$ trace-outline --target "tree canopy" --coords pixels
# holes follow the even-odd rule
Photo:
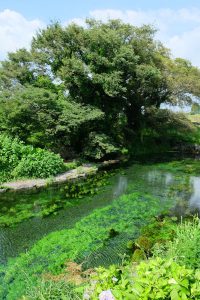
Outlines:
[[[107,153],[106,146],[110,149],[119,149],[134,141],[134,137],[144,131],[152,122],[155,112],[159,110],[161,104],[166,103],[176,104],[187,101],[191,102],[194,96],[200,97],[200,70],[185,59],[172,59],[169,51],[160,42],[155,40],[155,29],[147,25],[136,27],[129,24],[125,24],[118,20],[111,20],[105,23],[94,20],[86,20],[86,26],[82,27],[72,23],[64,28],[58,22],[50,24],[47,28],[40,30],[33,39],[30,51],[23,49],[10,53],[7,60],[2,62],[0,69],[0,130],[19,137],[25,142],[62,153],[66,157],[72,153],[81,153],[84,147],[89,154],[88,145],[95,145],[96,141],[101,141],[105,151],[98,152]]]

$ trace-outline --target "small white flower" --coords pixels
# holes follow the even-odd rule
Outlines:
[[[173,278],[172,278],[168,280],[168,283],[171,284],[177,284],[176,280]]]
[[[101,292],[101,294],[99,296],[99,300],[115,300],[114,296],[113,296],[111,291],[109,290]]]
[[[90,299],[90,295],[88,293],[84,293],[83,298],[85,300],[89,300]]]
[[[119,281],[118,280],[116,277],[112,277],[112,281],[115,282]]]

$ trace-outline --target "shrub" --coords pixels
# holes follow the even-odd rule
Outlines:
[[[30,178],[33,177],[44,178],[55,175],[62,171],[64,167],[63,162],[59,155],[53,153],[42,149],[37,148],[39,149],[34,149],[34,151],[26,156],[23,156],[16,167],[13,171],[12,173],[14,177],[18,178],[22,177],[26,177]]]
[[[133,294],[136,295],[136,299],[175,299],[198,299],[195,297],[200,296],[200,283],[199,285],[200,272],[191,270],[179,265],[171,260],[164,260],[160,258],[156,258],[156,259],[140,263],[140,264],[136,269],[136,276],[133,276]]]
[[[181,223],[177,228],[175,233],[175,237],[172,241],[167,244],[167,249],[161,250],[160,246],[156,247],[154,251],[155,255],[160,255],[160,256],[174,259],[178,264],[185,265],[191,268],[200,268],[200,247],[199,249],[200,241],[200,221],[197,217],[192,221]]]
[[[97,273],[96,278],[97,282],[91,295],[91,299],[98,299],[98,297],[103,291],[110,290],[111,292],[117,300],[128,299],[138,300],[159,299],[170,299],[174,300],[179,299],[199,299],[200,295],[200,270],[195,271],[179,265],[172,260],[164,260],[160,258],[150,260],[141,262],[137,267],[130,265],[123,268],[119,268],[115,266],[112,266],[108,269],[101,268],[97,269]]]
[[[120,149],[114,145],[114,144],[110,138],[105,134],[100,134],[95,132],[91,132],[89,136],[88,142],[87,145],[84,150],[84,155],[89,158],[92,159],[99,160],[105,158],[103,157],[108,157],[118,154],[116,153],[120,153]]]
[[[16,138],[13,139],[5,135],[0,135],[0,182],[26,177],[26,178],[30,178],[39,177],[43,178],[55,175],[60,172],[64,169],[64,165],[63,161],[60,156],[49,151],[34,147],[26,145],[18,139]]]

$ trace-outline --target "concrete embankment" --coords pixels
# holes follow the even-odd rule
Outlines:
[[[17,191],[28,190],[36,188],[40,188],[44,187],[48,185],[59,184],[67,182],[67,181],[88,176],[89,174],[93,174],[97,173],[99,169],[105,168],[116,164],[120,162],[119,160],[109,160],[111,161],[106,161],[96,165],[92,164],[86,164],[64,173],[51,178],[45,179],[34,179],[20,180],[11,182],[3,183],[0,187],[0,193],[3,193],[9,191]]]

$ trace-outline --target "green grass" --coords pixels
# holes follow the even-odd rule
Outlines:
[[[200,241],[200,222],[198,218],[194,218],[193,221],[182,222],[176,229],[175,233],[175,237],[173,241],[169,242],[164,250],[159,249],[159,245],[155,248],[154,255],[159,255],[165,258],[174,260],[181,265],[184,265],[190,268],[195,269],[200,268],[200,247],[199,249]]]
[[[29,282],[27,279],[27,288],[26,292],[27,300],[82,300],[81,293],[76,291],[73,285],[71,285],[65,281],[63,280],[54,281],[52,280],[42,280],[38,286],[34,287],[33,287],[30,282],[30,286],[29,287]]]

